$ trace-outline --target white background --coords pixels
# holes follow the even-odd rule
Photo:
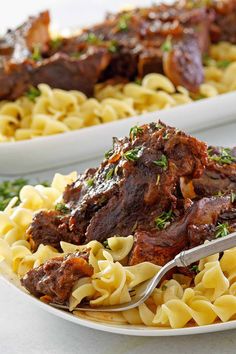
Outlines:
[[[64,353],[95,354],[150,354],[154,353],[167,354],[189,354],[194,353],[223,354],[236,352],[236,331],[231,331],[212,334],[199,335],[186,337],[152,338],[145,338],[127,337],[99,332],[78,326],[55,317],[26,302],[25,298],[0,281],[0,354],[32,354],[36,353],[59,354]],[[125,4],[144,4],[150,2],[144,0],[140,1],[90,0],[84,1],[72,0],[20,0],[6,0],[1,2],[0,32],[4,32],[7,27],[13,27],[21,22],[28,15],[47,8],[52,10],[54,24],[59,28],[70,26],[85,25],[99,20],[105,11],[119,9]],[[233,145],[236,141],[236,123],[197,133],[196,135],[212,144]],[[64,172],[75,169],[82,170],[87,166],[83,165],[68,167]],[[40,178],[49,178],[54,172],[52,171],[41,176],[34,176]],[[90,161],[89,166],[94,165]]]

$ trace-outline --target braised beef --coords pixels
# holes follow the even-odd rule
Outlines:
[[[127,236],[140,226],[147,225],[153,225],[155,216],[163,211],[176,208],[178,201],[178,186],[180,177],[194,178],[201,175],[207,160],[206,145],[196,139],[163,124],[152,123],[141,127],[134,127],[129,138],[114,139],[113,148],[101,164],[98,169],[89,170],[74,183],[66,188],[64,195],[64,201],[70,210],[69,215],[60,218],[57,213],[42,211],[40,215],[36,215],[28,231],[31,239],[37,248],[40,243],[50,244],[57,248],[60,240],[68,241],[73,240],[75,244],[85,243],[95,239],[101,242],[116,234]],[[60,234],[56,231],[59,224]]]
[[[236,0],[228,0],[224,1],[214,1],[210,4],[208,10],[211,17],[212,15],[214,19],[211,23],[210,30],[211,41],[214,43],[221,41],[227,41],[234,44],[236,43]]]
[[[135,244],[129,260],[130,265],[136,264],[141,262],[148,261],[162,266],[172,259],[182,250],[194,247],[205,242],[205,240],[211,240],[216,237],[217,223],[222,221],[221,214],[223,217],[225,222],[230,219],[230,212],[227,217],[226,212],[232,211],[233,207],[230,196],[226,196],[224,197],[218,197],[204,198],[194,203],[186,212],[184,216],[173,222],[166,229],[158,231],[157,229],[138,230],[135,234]],[[235,213],[232,216],[236,222]],[[231,220],[232,227],[230,231],[232,231],[233,224]]]
[[[32,294],[37,297],[46,296],[47,301],[62,304],[68,303],[69,298],[71,294],[71,291],[76,282],[82,277],[90,277],[93,273],[93,267],[88,264],[88,252],[76,252],[67,255],[50,259],[40,266],[29,271],[21,280],[22,285]]]
[[[36,214],[33,219],[32,223],[28,229],[28,233],[31,245],[33,250],[36,250],[40,244],[49,245],[55,248],[60,250],[60,241],[64,241],[76,244],[80,244],[81,240],[77,234],[72,232],[69,228],[69,217],[56,211],[51,210],[49,211],[42,211]]]
[[[43,82],[48,84],[52,87],[80,90],[89,96],[93,94],[94,85],[98,82],[104,82],[111,79],[133,80],[137,77],[141,78],[148,73],[153,72],[165,73],[173,82],[176,86],[181,85],[192,91],[197,91],[203,79],[202,54],[207,53],[210,41],[217,42],[221,40],[227,40],[235,44],[236,38],[235,20],[236,12],[235,0],[227,0],[222,6],[218,4],[211,4],[207,6],[190,6],[188,1],[177,2],[172,5],[154,5],[150,7],[124,11],[114,15],[110,14],[102,23],[83,30],[82,34],[68,38],[62,38],[56,42],[51,40],[48,29],[50,19],[47,11],[36,17],[32,17],[24,24],[14,31],[9,31],[0,41],[0,99],[15,99],[24,93],[32,85],[37,85]]]
[[[205,196],[209,196],[227,193],[236,192],[236,148],[230,149],[221,148],[209,147],[210,154],[206,168],[203,173],[201,177],[197,179],[193,179],[192,183],[196,196],[200,197]]]

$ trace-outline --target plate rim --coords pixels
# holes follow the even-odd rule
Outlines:
[[[1,142],[0,144],[0,148],[6,147],[10,148],[15,147],[20,147],[23,145],[31,145],[35,144],[39,142],[45,143],[49,141],[55,141],[66,134],[69,137],[73,137],[78,135],[82,131],[86,133],[95,130],[102,130],[102,127],[107,126],[113,126],[118,123],[122,124],[123,123],[131,120],[148,118],[153,119],[152,116],[156,114],[158,120],[158,116],[164,113],[169,113],[173,110],[182,110],[184,106],[184,108],[194,106],[200,107],[209,103],[207,102],[212,102],[224,99],[225,97],[228,98],[236,96],[236,90],[230,92],[222,93],[216,96],[209,97],[199,100],[197,100],[183,104],[172,107],[169,107],[164,109],[158,110],[142,113],[132,116],[122,118],[114,121],[110,121],[102,124],[89,126],[80,129],[72,130],[62,133],[41,136],[35,137],[31,139],[11,141]],[[193,132],[197,130],[196,128],[193,128]]]
[[[34,297],[16,285],[16,284],[1,273],[0,274],[0,280],[5,283],[16,291],[23,296],[24,294],[29,301],[45,311],[53,315],[86,328],[97,330],[108,333],[118,334],[131,336],[146,337],[166,337],[201,334],[210,333],[229,330],[236,328],[236,320],[229,321],[220,323],[216,323],[208,325],[187,327],[174,329],[161,327],[147,327],[135,325],[128,325],[117,324],[103,323],[90,320],[78,317],[72,314],[59,309],[53,307],[45,303]]]

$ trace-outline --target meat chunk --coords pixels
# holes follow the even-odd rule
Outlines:
[[[233,215],[234,219],[235,214],[230,213],[226,219],[226,212],[234,210],[233,207],[230,196],[226,196],[224,197],[218,197],[204,198],[194,203],[179,220],[177,220],[165,229],[160,231],[156,229],[148,230],[138,230],[135,234],[135,244],[128,263],[131,265],[146,261],[154,263],[158,265],[163,265],[175,257],[182,250],[194,247],[202,243],[206,240],[211,240],[215,238],[216,232],[217,222],[221,221],[221,216],[225,215],[224,221],[230,218],[229,215]]]
[[[62,304],[67,304],[73,287],[76,281],[83,277],[90,277],[93,273],[93,268],[88,263],[88,252],[81,253],[77,252],[64,256],[66,257],[59,257],[53,258],[47,261],[42,265],[37,268],[30,270],[21,281],[22,285],[32,294],[37,297],[41,297],[46,295],[50,302]]]
[[[208,196],[227,193],[236,192],[236,148],[230,149],[209,147],[209,156],[207,165],[205,170],[201,177],[197,179],[192,179],[192,184],[194,192],[197,197]]]
[[[29,236],[30,242],[32,246],[33,250],[36,250],[40,244],[49,245],[55,248],[60,250],[60,241],[71,242],[69,243],[79,244],[80,242],[78,235],[70,231],[69,226],[69,216],[61,214],[56,211],[42,211],[36,214],[30,226],[27,231]]]
[[[199,86],[203,81],[204,77],[202,63],[202,54],[199,49],[199,46],[197,38],[193,36],[186,36],[180,41],[180,40],[174,43],[171,50],[165,53],[163,60],[164,71],[169,78],[176,86],[181,85],[193,92],[197,90]]]
[[[182,85],[195,92],[203,80],[203,73],[201,61],[201,55],[208,50],[209,42],[209,29],[210,21],[206,7],[190,9],[176,2],[174,5],[157,5],[147,8],[122,12],[115,15],[109,15],[105,21],[82,31],[81,35],[68,38],[63,38],[56,44],[50,39],[48,28],[50,19],[47,11],[36,17],[32,17],[25,23],[14,31],[9,31],[0,42],[0,99],[14,99],[20,96],[32,85],[37,85],[42,82],[54,87],[65,89],[77,89],[89,96],[93,94],[94,85],[98,82],[103,82],[117,77],[133,81],[137,76],[141,77],[150,72],[163,72],[177,85]],[[166,53],[165,41],[170,37],[173,44],[170,54]]]
[[[49,230],[51,231],[51,224],[49,220],[44,227],[41,220],[47,219],[48,212],[41,212],[40,216],[36,216],[29,230],[30,236],[36,246],[40,243],[52,244],[58,248],[59,240],[71,240],[75,243],[85,243],[95,239],[101,242],[112,236],[117,235],[127,236],[141,225],[154,225],[155,215],[171,208],[175,209],[178,202],[178,186],[180,177],[196,178],[201,175],[207,161],[206,145],[196,139],[163,124],[152,123],[141,127],[134,127],[131,131],[129,138],[119,139],[114,139],[113,149],[107,154],[107,158],[103,161],[98,169],[89,170],[72,185],[67,187],[63,198],[70,209],[67,219],[55,217],[60,229],[60,235],[53,232],[57,229],[52,227],[51,236],[48,237],[47,224],[50,225]],[[53,211],[51,220],[54,220]],[[55,226],[55,220],[51,223]]]
[[[215,43],[221,41],[227,41],[234,44],[236,43],[236,0],[226,0],[222,1],[213,1],[212,4],[210,2],[209,9],[210,15],[212,15],[214,19],[211,24],[210,29],[210,34],[212,42]]]
[[[95,239],[102,241],[115,234],[119,234],[125,236],[130,234],[135,226],[146,223],[150,224],[154,214],[175,206],[177,201],[176,194],[176,187],[181,176],[201,176],[206,160],[206,145],[195,139],[164,125],[151,124],[140,127],[137,136],[123,139],[114,141],[112,155],[101,164],[93,178],[93,185],[88,187],[84,182],[80,187],[81,191],[77,204],[74,208],[70,222],[71,230],[85,238],[85,242]]]

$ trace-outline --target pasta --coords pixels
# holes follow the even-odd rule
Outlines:
[[[81,92],[73,90],[69,91],[51,88],[45,84],[40,84],[37,89],[33,88],[33,95],[23,96],[13,102],[0,101],[0,142],[18,141],[42,136],[53,135],[113,121],[128,117],[136,116],[143,113],[150,112],[188,103],[198,99],[212,97],[222,93],[230,92],[236,89],[236,46],[226,42],[222,42],[216,45],[212,45],[210,49],[210,55],[205,61],[205,81],[200,87],[199,94],[192,94],[182,87],[175,88],[171,81],[163,75],[154,73],[146,75],[140,83],[132,83],[112,85],[96,84],[94,98],[88,98]]]
[[[201,260],[198,265],[198,273],[193,278],[179,274],[174,274],[171,280],[165,280],[154,291],[148,300],[137,308],[119,313],[80,312],[74,308],[84,299],[89,300],[92,306],[121,304],[129,301],[136,286],[151,278],[159,271],[160,267],[151,263],[146,262],[131,266],[127,266],[127,259],[133,246],[134,241],[133,236],[124,237],[116,236],[109,238],[106,245],[94,240],[85,245],[80,246],[65,242],[61,242],[62,253],[50,246],[40,245],[35,253],[33,252],[26,231],[35,212],[44,209],[49,210],[54,209],[56,204],[60,202],[62,193],[67,184],[76,180],[78,174],[74,172],[66,176],[56,174],[50,187],[39,185],[34,187],[29,185],[25,186],[20,190],[19,203],[16,197],[12,199],[4,211],[0,213],[0,264],[8,267],[20,277],[24,276],[29,270],[42,264],[49,259],[55,257],[78,251],[90,250],[88,263],[94,268],[93,276],[81,278],[75,283],[70,296],[69,303],[70,310],[77,316],[97,321],[125,324],[178,328],[188,325],[207,325],[219,320],[223,322],[236,318],[236,248],[225,251],[222,257],[217,254]]]

